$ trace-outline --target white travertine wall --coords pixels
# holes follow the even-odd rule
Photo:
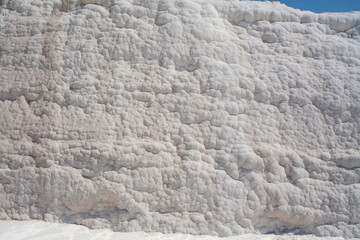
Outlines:
[[[320,236],[360,237],[360,13],[318,14],[296,10],[279,3],[242,1],[200,0],[2,0],[0,17],[0,219],[36,219],[54,222],[76,223],[93,228],[111,228],[117,231],[154,231],[227,236],[251,232],[272,233],[310,233]]]

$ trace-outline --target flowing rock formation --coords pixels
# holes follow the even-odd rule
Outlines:
[[[251,232],[272,233],[292,232],[331,236],[360,237],[360,13],[318,14],[296,10],[279,3],[211,0],[2,0],[0,17],[0,219],[30,219],[81,224],[93,228],[110,228],[117,231],[154,231],[227,236]]]

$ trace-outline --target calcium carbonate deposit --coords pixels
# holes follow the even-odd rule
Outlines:
[[[106,229],[90,230],[83,226],[71,224],[47,223],[48,222],[30,220],[30,221],[0,221],[0,239],[9,240],[65,240],[69,239],[84,240],[329,240],[329,237],[315,237],[312,235],[302,235],[282,234],[282,236],[270,234],[263,235],[255,234],[246,234],[238,236],[226,237],[219,237],[203,235],[175,234],[170,234],[135,232],[128,233],[118,232],[113,232]],[[339,237],[331,237],[332,240],[342,240],[345,238]]]
[[[136,231],[227,236],[249,233],[275,233],[313,234],[320,236],[360,237],[360,12],[316,14],[293,9],[279,3],[224,0],[2,0],[0,12],[0,220],[26,220],[31,219],[79,224],[92,228],[110,228],[116,231]]]

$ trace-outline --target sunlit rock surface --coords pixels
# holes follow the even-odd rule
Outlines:
[[[325,236],[360,237],[360,13],[318,14],[296,10],[279,3],[211,0],[147,0],[2,0],[0,12],[0,219],[26,220],[30,219],[81,224],[91,228],[110,228],[116,231],[136,231],[199,234],[226,236],[255,232],[277,234],[287,232]]]
[[[130,240],[328,240],[328,237],[315,237],[312,235],[299,235],[285,234],[281,235],[268,234],[264,235],[254,234],[248,234],[230,237],[218,237],[205,235],[173,234],[150,233],[140,232],[122,233],[124,232],[113,232],[107,229],[95,230],[91,230],[83,226],[71,224],[49,223],[31,220],[32,221],[0,221],[0,239],[23,240],[62,240],[66,239],[87,240],[123,240],[121,239]],[[335,237],[331,240],[342,240],[342,237]]]

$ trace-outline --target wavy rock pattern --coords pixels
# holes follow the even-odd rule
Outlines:
[[[3,0],[0,14],[0,219],[34,219],[81,224],[93,228],[111,228],[117,231],[154,231],[227,236],[251,232],[272,233],[311,233],[321,236],[360,237],[360,17],[360,13],[316,14],[292,9],[278,3],[265,2],[162,0],[147,1],[141,0]]]

